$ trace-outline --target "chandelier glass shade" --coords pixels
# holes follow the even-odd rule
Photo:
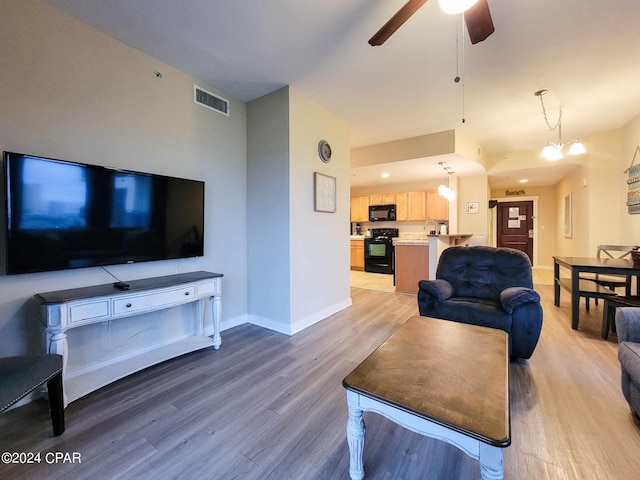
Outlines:
[[[442,161],[444,162],[439,162],[443,169],[442,182],[438,188],[438,194],[443,197],[450,201],[455,199],[455,193],[448,185],[448,181],[446,186],[444,180],[444,175],[445,171],[449,176],[454,173],[451,168],[446,166],[446,162]]]
[[[463,12],[474,5],[479,0],[439,0],[440,8],[446,13],[451,14],[455,14]]]

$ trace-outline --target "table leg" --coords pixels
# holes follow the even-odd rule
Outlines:
[[[580,300],[579,281],[579,272],[572,268],[571,271],[571,311],[572,329],[578,329],[579,319],[579,304]]]
[[[554,305],[557,307],[561,306],[560,305],[560,287],[559,278],[560,280],[559,271],[559,264],[556,262],[554,262]]]
[[[54,329],[46,329],[46,353],[53,354],[57,354],[62,356],[63,369],[62,374],[63,383],[66,376],[68,352],[68,347],[66,331]],[[69,401],[66,393],[66,389],[62,387],[64,408],[68,405]]]
[[[216,350],[220,348],[221,344],[220,326],[221,312],[221,294],[218,294],[211,297],[211,303],[214,333],[213,334],[213,345]]]
[[[363,411],[358,404],[358,395],[354,392],[347,390],[347,400],[349,416],[346,427],[347,439],[350,455],[350,466],[349,473],[352,480],[362,480],[364,477],[363,456],[365,437],[365,426],[363,418]]]
[[[481,480],[503,480],[504,476],[503,461],[503,449],[480,442],[479,454],[479,458],[481,470]]]

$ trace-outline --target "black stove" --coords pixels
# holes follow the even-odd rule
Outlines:
[[[397,228],[380,228],[378,229],[372,229],[372,234],[371,238],[365,238],[364,244],[365,250],[365,271],[375,273],[394,274],[393,255],[393,238],[399,236]]]

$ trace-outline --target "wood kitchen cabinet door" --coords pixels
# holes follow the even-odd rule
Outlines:
[[[350,240],[350,251],[351,261],[350,268],[353,270],[357,270],[364,271],[364,240]]]
[[[351,222],[367,222],[369,219],[369,196],[353,196],[350,201],[351,211]]]
[[[427,219],[438,220],[448,220],[448,211],[449,203],[447,199],[443,197],[438,194],[437,190],[431,190],[426,192],[427,196],[426,206],[427,212]]]
[[[374,194],[369,196],[369,205],[388,205],[396,203],[396,193],[391,193],[389,194]]]
[[[407,221],[407,193],[398,193],[394,196],[396,197],[395,201],[396,207],[396,221]]]
[[[407,221],[422,221],[426,220],[426,192],[422,191],[418,192],[407,192]]]

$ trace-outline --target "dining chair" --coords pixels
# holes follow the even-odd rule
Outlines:
[[[609,289],[615,292],[616,288],[624,287],[628,296],[631,286],[631,275],[622,276],[620,275],[604,275],[596,273],[596,274],[581,276],[580,280],[588,280],[594,282],[598,285]],[[631,259],[631,251],[639,247],[635,245],[616,245],[600,244],[597,249],[597,259]],[[589,310],[589,296],[586,299],[586,309]],[[595,302],[598,306],[598,296],[595,296]]]

